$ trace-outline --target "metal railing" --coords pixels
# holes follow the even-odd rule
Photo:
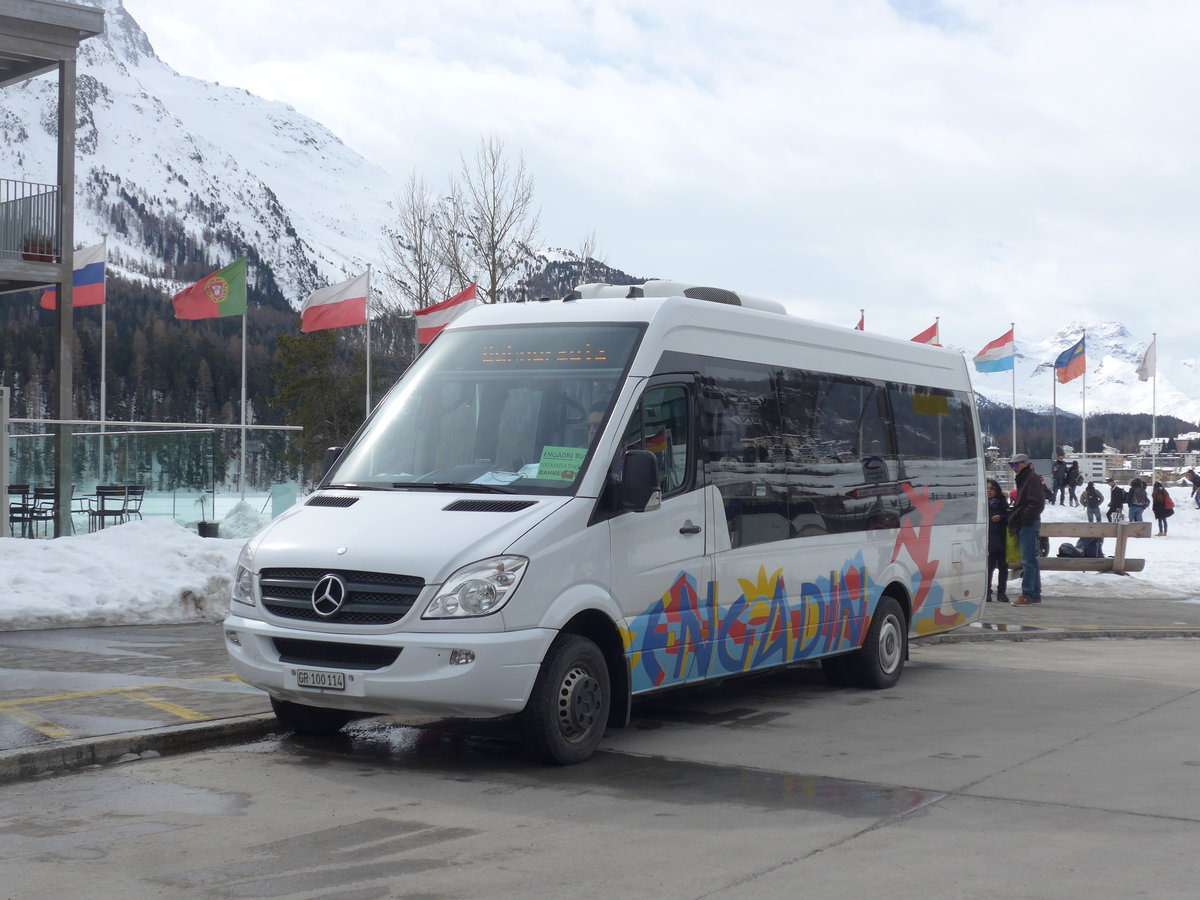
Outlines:
[[[59,190],[57,186],[5,179],[0,179],[0,259],[22,259],[44,262],[57,262],[61,241],[59,214]]]

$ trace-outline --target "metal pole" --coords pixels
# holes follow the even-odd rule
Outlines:
[[[1087,449],[1086,444],[1086,436],[1087,432],[1086,425],[1086,330],[1082,338],[1080,339],[1084,341],[1084,346],[1085,366],[1082,377],[1082,451],[1086,460]]]
[[[367,273],[367,281],[365,309],[366,327],[366,400],[364,420],[370,415],[371,409],[371,352],[370,329],[370,283],[371,267],[369,263]]]
[[[246,417],[247,395],[246,375],[247,367],[246,360],[248,307],[247,303],[247,308],[242,318],[241,398],[240,462],[239,467],[240,492],[241,500],[245,501],[246,489]],[[215,511],[215,493],[214,495],[214,513]]]
[[[1011,323],[1011,329],[1013,333],[1013,356],[1012,377],[1012,453],[1014,456],[1017,452],[1016,402],[1015,375],[1015,361],[1016,357],[1015,346],[1015,323]]]
[[[0,386],[0,538],[11,537],[9,517],[10,509],[8,496],[9,470],[9,388]]]
[[[1152,333],[1152,346],[1154,349],[1154,363],[1151,376],[1153,380],[1152,385],[1152,459],[1151,482],[1155,480],[1157,468],[1156,460],[1157,454],[1156,415],[1157,358],[1156,337],[1156,333]]]

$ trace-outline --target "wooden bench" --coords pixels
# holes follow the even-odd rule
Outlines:
[[[1079,538],[1083,537],[1114,538],[1116,542],[1111,558],[1058,557],[1053,555],[1039,558],[1039,568],[1046,571],[1093,571],[1118,573],[1139,572],[1145,568],[1145,559],[1126,558],[1126,542],[1128,538],[1147,538],[1151,536],[1151,522],[1098,523],[1094,522],[1042,522],[1040,536],[1044,538]],[[1057,546],[1052,539],[1050,553],[1057,553]]]

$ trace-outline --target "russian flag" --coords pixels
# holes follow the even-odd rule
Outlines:
[[[423,346],[430,342],[451,322],[463,313],[477,305],[477,284],[471,284],[468,288],[441,303],[423,309],[415,310],[413,314],[417,317],[418,333],[418,343]]]
[[[985,373],[991,373],[1014,370],[1015,352],[1014,330],[1010,329],[1007,333],[987,344],[973,359],[974,364],[978,372]]]
[[[301,312],[302,322],[301,332],[312,332],[326,329],[366,324],[367,318],[368,273],[364,273],[342,283],[318,290],[310,295],[303,303]]]
[[[73,261],[73,308],[105,304],[105,278],[106,244],[103,240],[100,244],[75,251]],[[57,309],[57,287],[51,287],[44,291],[40,301],[41,308],[49,310]]]

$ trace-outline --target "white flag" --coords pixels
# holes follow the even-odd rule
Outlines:
[[[1156,337],[1146,350],[1142,360],[1136,370],[1139,380],[1144,382],[1156,375]]]

